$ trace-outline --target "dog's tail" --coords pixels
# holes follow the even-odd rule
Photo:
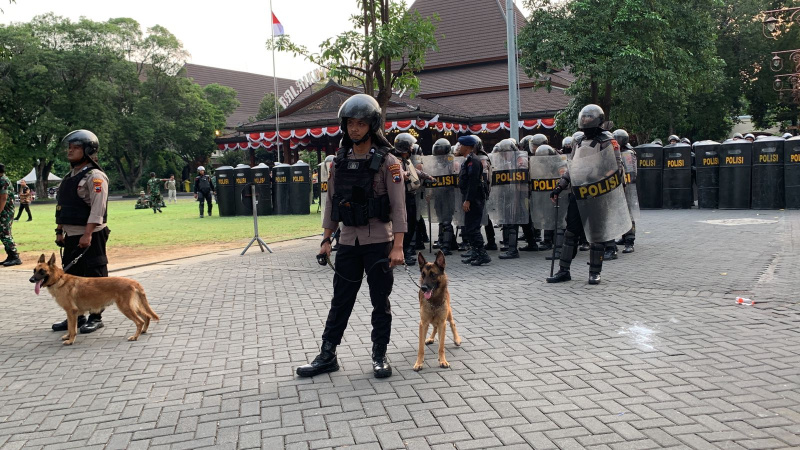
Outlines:
[[[148,301],[144,290],[140,286],[135,289],[140,299],[140,303],[145,313],[150,319],[158,321],[160,320],[159,316],[157,315],[151,307]]]

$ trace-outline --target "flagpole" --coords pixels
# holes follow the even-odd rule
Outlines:
[[[276,130],[275,142],[277,147],[278,157],[278,163],[282,163],[282,151],[280,143],[280,135],[278,99],[277,83],[275,57],[274,37],[275,37],[273,20],[274,14],[272,8],[272,0],[270,0],[270,15],[272,47],[273,76],[274,88],[275,116],[275,126]]]

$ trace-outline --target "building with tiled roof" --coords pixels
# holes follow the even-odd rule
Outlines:
[[[438,16],[436,35],[439,50],[427,52],[424,70],[417,74],[420,89],[415,98],[393,95],[387,110],[386,131],[390,139],[399,132],[408,131],[416,135],[424,152],[429,152],[433,142],[443,136],[454,142],[458,134],[478,133],[489,148],[502,139],[509,137],[508,106],[509,99],[504,2],[483,0],[418,0],[409,7],[424,17]],[[280,133],[276,136],[274,119],[239,126],[236,133],[216,140],[221,150],[263,148],[274,149],[280,141],[283,149],[282,160],[292,163],[298,159],[297,151],[304,149],[316,149],[320,156],[334,152],[341,137],[337,117],[339,106],[350,96],[360,91],[355,88],[342,86],[331,81],[323,88],[311,94],[305,91],[280,114]],[[537,81],[526,76],[519,67],[520,136],[541,132],[552,136],[555,114],[566,106],[569,100],[564,91],[572,82],[571,74],[564,72],[551,73],[552,90],[532,90]],[[515,7],[518,31],[526,22],[521,12]]]

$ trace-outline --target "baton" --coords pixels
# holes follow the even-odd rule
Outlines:
[[[557,236],[558,223],[559,203],[559,199],[560,195],[556,196],[556,200],[554,209],[555,213],[555,219],[554,223],[556,224],[556,228],[554,231],[553,240],[554,242],[552,243],[553,247],[551,263],[550,277],[553,277],[554,273],[554,268],[556,248]]]

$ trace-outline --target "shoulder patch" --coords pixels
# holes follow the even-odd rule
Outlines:
[[[402,175],[401,168],[400,164],[395,163],[395,164],[390,165],[388,168],[391,173],[392,177],[394,183],[400,183],[402,180]]]
[[[99,194],[102,190],[102,188],[103,180],[99,178],[93,178],[93,183],[94,191]]]
[[[619,151],[620,149],[620,147],[618,143],[615,139],[612,139],[611,142],[613,147],[615,151]]]

